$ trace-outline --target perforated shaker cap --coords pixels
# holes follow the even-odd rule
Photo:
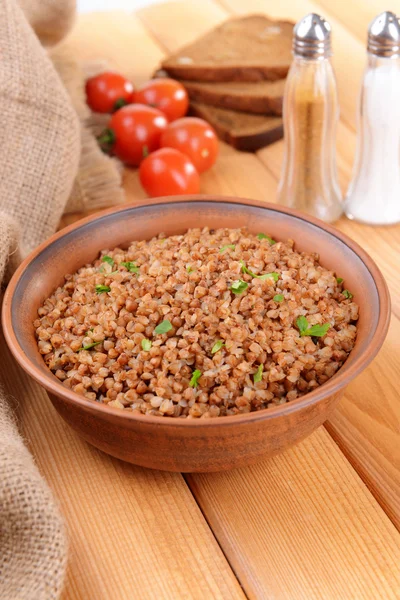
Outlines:
[[[387,11],[378,15],[370,24],[368,32],[368,40],[367,51],[375,55],[385,57],[393,57],[400,56],[400,24],[399,19],[393,12]]]
[[[319,15],[314,13],[310,13],[299,21],[294,27],[293,44],[293,51],[295,55],[307,58],[323,58],[331,55],[331,29],[330,25],[324,18]]]

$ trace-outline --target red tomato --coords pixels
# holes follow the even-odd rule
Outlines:
[[[200,185],[200,178],[196,169],[185,154],[171,148],[163,148],[151,154],[145,159],[141,163],[139,172],[141,184],[150,197],[187,194],[195,194],[199,193]]]
[[[160,111],[154,108],[138,104],[131,104],[120,109],[114,113],[109,122],[108,127],[100,137],[99,141],[103,148],[109,150],[119,158],[126,163],[134,166],[138,166],[145,156],[149,153],[159,148],[161,134],[166,128],[168,123],[164,114]]]
[[[219,142],[215,131],[207,122],[202,119],[194,117],[186,117],[170,123],[161,137],[161,147],[169,147],[174,148],[186,154],[190,159],[200,174],[208,169],[215,163],[218,153]]]
[[[93,111],[101,113],[110,113],[125,105],[133,102],[134,89],[133,84],[121,75],[111,72],[105,72],[91,78],[86,81],[86,90],[87,102],[89,106]]]
[[[187,93],[184,87],[178,82],[172,79],[166,78],[159,78],[147,82],[136,91],[134,97],[135,102],[137,102],[155,107],[162,111],[167,117],[170,122],[183,116],[187,113],[189,102]]]

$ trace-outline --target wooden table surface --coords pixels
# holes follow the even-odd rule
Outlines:
[[[70,534],[70,563],[63,600],[244,599],[399,599],[400,595],[400,404],[399,392],[400,282],[398,271],[400,252],[400,227],[368,227],[343,219],[336,225],[370,252],[386,276],[392,294],[393,316],[385,345],[370,367],[350,385],[333,418],[300,445],[273,459],[245,469],[215,474],[180,475],[146,470],[113,459],[84,443],[57,415],[44,392],[21,372],[1,343],[1,353],[8,393],[19,399],[18,408],[22,429],[41,469],[62,506]],[[82,14],[67,43],[75,56],[83,60],[104,58],[138,84],[147,79],[162,57],[232,15],[255,12],[296,20],[310,11],[322,13],[332,24],[334,55],[341,105],[341,120],[338,136],[340,180],[344,189],[349,181],[354,153],[356,101],[365,60],[365,34],[370,19],[386,8],[381,0],[207,0],[183,1],[152,6],[135,13]],[[202,177],[202,191],[274,201],[282,154],[282,141],[254,154],[241,154],[223,144],[217,165]],[[144,197],[134,170],[125,173],[125,186],[129,201]],[[392,0],[390,8],[400,14],[400,0]]]

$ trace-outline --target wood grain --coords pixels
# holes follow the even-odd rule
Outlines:
[[[287,584],[282,582],[282,576],[271,574],[270,562],[277,563],[271,558],[269,533],[261,515],[253,510],[254,506],[261,507],[266,503],[264,490],[269,489],[269,479],[260,464],[243,485],[242,474],[212,475],[191,476],[189,480],[193,490],[228,557],[250,597],[260,597],[268,591],[272,597],[284,598],[301,597],[346,597],[356,598],[395,597],[397,582],[386,592],[379,588],[380,574],[372,587],[363,585],[365,575],[337,577],[334,582],[327,582],[323,576],[323,596],[320,589],[312,588],[311,581],[320,580],[321,572],[309,574],[306,566],[315,564],[314,541],[309,544],[313,555],[300,566],[296,555],[296,575]],[[395,320],[387,343],[377,360],[362,376],[362,388],[356,380],[342,404],[346,411],[337,411],[340,417],[345,414],[353,428],[355,439],[345,437],[340,431],[348,424],[333,419],[330,429],[372,488],[384,507],[395,520],[399,516],[398,493],[400,478],[400,463],[398,459],[400,411],[397,396],[391,394],[390,386],[382,386],[379,390],[384,399],[377,408],[377,391],[376,382],[380,380],[383,369],[388,379],[398,377],[398,369],[392,344],[399,332],[399,322]],[[364,247],[369,238],[368,250],[376,245],[374,253],[390,277],[392,286],[397,290],[399,284],[395,272],[396,252],[379,252],[383,241],[388,245],[399,242],[398,229],[388,236],[386,228],[372,229],[342,219],[340,226],[352,236],[353,230]],[[260,151],[259,156],[273,178],[263,177],[264,199],[274,200],[282,155],[282,142]],[[354,132],[343,122],[339,129],[340,166],[343,185],[348,183],[355,144]],[[140,11],[139,16],[163,46],[175,51],[182,43],[178,35],[170,42],[163,29],[155,24],[154,9]],[[259,10],[272,3],[249,0],[245,5],[238,1],[239,13]],[[182,29],[183,19],[180,3],[168,4],[169,15]],[[383,418],[385,425],[380,427],[380,434],[386,436],[387,444],[376,443],[371,446],[369,437]],[[216,23],[215,10],[208,11],[209,1],[201,4],[203,24],[208,19],[210,28]],[[187,3],[185,17],[194,22],[199,16],[200,9],[197,3]],[[349,547],[342,537],[337,538],[338,524],[329,523],[333,545]],[[237,513],[229,517],[224,506],[233,507],[233,498],[240,507],[245,503],[240,519]],[[318,433],[330,454],[337,451],[325,433]],[[280,546],[278,541],[275,556],[286,556],[285,539]],[[246,170],[248,181],[253,181],[252,162],[248,160]],[[317,555],[324,557],[338,554],[320,549]],[[299,580],[304,581],[303,569],[307,572],[305,586],[299,592]],[[391,422],[391,436],[387,439],[386,422]],[[272,537],[279,540],[285,537],[280,531]],[[368,548],[368,534],[364,539],[364,553]],[[220,507],[217,499],[223,495]],[[269,514],[270,506],[269,502],[265,513]],[[251,522],[245,521],[251,512]],[[320,567],[322,572],[325,568],[322,560]],[[293,568],[293,557],[288,561]],[[277,460],[286,460],[286,454]],[[320,514],[314,503],[313,509]],[[291,15],[279,13],[286,18]],[[342,572],[342,567],[333,570]],[[351,452],[354,446],[358,452]],[[366,419],[371,427],[366,426]]]
[[[23,373],[11,356],[1,334],[0,343],[1,375],[6,394],[14,398],[23,434],[34,454],[39,467],[55,493],[67,522],[70,542],[69,570],[63,600],[122,600],[163,598],[173,600],[184,598],[199,600],[206,598],[224,599],[229,598],[241,599],[245,598],[234,575],[181,475],[143,469],[119,461],[98,451],[86,443],[65,424],[53,408],[45,392]]]
[[[400,555],[399,534],[355,473],[348,468],[348,463],[322,427],[300,445],[279,456],[249,468],[230,472],[187,476],[189,484],[231,564],[239,577],[249,598],[262,598],[318,600],[338,598],[360,600],[397,599],[400,586],[400,573],[398,566]]]
[[[188,481],[220,545],[250,598],[303,599],[385,599],[398,598],[400,546],[398,533],[327,432],[322,428],[304,443],[271,461],[247,469],[221,474],[191,476]],[[71,563],[64,600],[80,599],[237,598],[245,597],[194,499],[180,476],[142,470],[106,457],[83,442],[59,419],[43,392],[21,373],[1,342],[2,373],[9,393],[17,397],[22,428],[41,468],[60,501],[71,535]],[[84,60],[103,58],[139,83],[148,77],[166,51],[172,51],[225,18],[231,10],[251,12],[257,10],[294,19],[317,7],[317,3],[299,1],[223,0],[224,6],[210,0],[192,0],[146,8],[137,17],[128,13],[82,15],[68,41],[73,55]],[[400,514],[398,505],[400,478],[399,449],[399,401],[396,385],[400,373],[396,358],[400,328],[395,318],[385,347],[371,367],[350,386],[344,402],[328,428],[394,521]],[[202,177],[202,192],[229,193],[274,201],[281,154],[279,143],[258,156],[240,154],[223,145],[217,165]],[[356,92],[365,57],[362,45],[342,24],[345,19],[335,12],[335,44],[345,125],[340,130],[341,175],[344,186],[350,172],[354,141],[353,128]],[[391,246],[399,241],[399,228],[361,229],[351,222],[339,225],[375,250],[395,292],[396,251]],[[129,201],[143,196],[135,171],[126,170],[125,185]],[[369,240],[370,231],[379,232]]]

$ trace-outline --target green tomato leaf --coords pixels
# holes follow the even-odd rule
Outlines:
[[[326,323],[321,325],[318,324],[314,325],[307,329],[304,335],[306,335],[314,337],[322,337],[326,334],[330,327],[330,323]]]
[[[296,324],[300,332],[300,335],[304,335],[308,328],[308,322],[305,316],[302,315],[298,317],[296,321]]]

